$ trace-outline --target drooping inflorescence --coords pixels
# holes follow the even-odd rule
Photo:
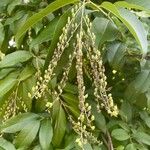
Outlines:
[[[88,93],[86,93],[86,87],[84,83],[84,76],[83,65],[84,59],[88,59],[90,66],[90,72],[92,80],[92,84],[94,88],[93,94],[97,103],[97,111],[100,112],[104,107],[109,114],[116,117],[118,114],[118,109],[116,105],[114,105],[113,99],[111,93],[108,94],[106,77],[105,70],[102,59],[101,52],[97,49],[95,45],[95,41],[96,37],[92,31],[92,24],[88,16],[85,12],[86,2],[84,1],[71,9],[71,16],[68,17],[68,22],[62,30],[63,31],[59,38],[59,42],[58,42],[51,60],[49,63],[48,69],[45,72],[44,76],[39,78],[35,87],[32,88],[32,93],[34,94],[28,93],[28,97],[34,97],[38,99],[44,96],[45,92],[49,90],[48,84],[55,76],[55,69],[64,52],[69,46],[71,44],[70,40],[74,38],[74,44],[73,42],[74,49],[69,56],[67,65],[63,73],[60,81],[55,88],[51,92],[54,102],[48,102],[47,101],[46,107],[49,111],[55,101],[59,100],[61,101],[60,97],[65,87],[68,80],[68,75],[74,59],[76,63],[75,69],[76,67],[76,82],[78,87],[78,91],[79,107],[80,113],[79,118],[75,119],[69,115],[69,119],[71,122],[75,131],[79,136],[76,141],[81,148],[89,139],[95,143],[101,143],[97,139],[92,133],[95,128],[94,123],[95,118],[92,114],[92,109],[91,105],[87,101],[88,97]]]

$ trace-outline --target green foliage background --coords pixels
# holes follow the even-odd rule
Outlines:
[[[52,103],[52,97],[48,94],[38,100],[33,99],[28,97],[28,92],[32,93],[31,89],[36,83],[38,73],[46,68],[56,46],[63,27],[66,23],[67,18],[65,14],[74,4],[80,2],[77,0],[58,0],[54,1],[48,0],[31,0],[27,3],[22,0],[1,0],[0,5],[0,97],[0,120],[1,122],[0,129],[2,137],[0,139],[0,150],[74,150],[80,149],[75,140],[78,136],[72,129],[68,117],[68,112],[77,118],[80,112],[78,108],[78,91],[75,83],[76,73],[75,68],[72,66],[69,76],[69,80],[65,88],[61,97],[62,101],[67,105],[67,111],[58,101],[53,107],[51,113],[47,113],[46,108],[47,101]],[[119,110],[119,117],[111,117],[104,111],[97,113],[94,101],[94,97],[89,98],[89,102],[92,106],[92,112],[95,116],[95,123],[96,128],[93,134],[104,143],[99,146],[90,142],[84,145],[84,150],[125,150],[148,150],[150,146],[150,57],[149,53],[150,47],[150,1],[148,0],[104,1],[94,0],[87,5],[86,10],[90,17],[93,29],[96,36],[96,47],[100,50],[103,55],[103,60],[106,71],[107,81],[115,102],[118,106]],[[63,68],[68,58],[63,54],[61,61],[56,69],[56,77],[51,80],[49,84],[49,89],[54,89],[59,81]],[[87,86],[89,95],[91,90],[88,71],[85,76],[86,88]]]

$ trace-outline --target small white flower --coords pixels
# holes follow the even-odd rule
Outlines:
[[[9,46],[14,47],[16,47],[16,41],[15,43],[13,36],[12,38],[9,42]]]

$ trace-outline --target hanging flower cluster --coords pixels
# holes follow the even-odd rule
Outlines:
[[[53,103],[47,102],[46,106],[49,110],[52,106],[55,101],[59,100],[67,81],[68,81],[68,76],[70,69],[72,65],[72,61],[75,60],[76,64],[76,72],[77,70],[76,78],[78,89],[78,94],[80,114],[76,122],[72,116],[68,117],[73,125],[73,129],[78,133],[79,137],[76,141],[81,148],[89,139],[96,143],[100,143],[97,138],[93,136],[92,132],[95,128],[93,121],[96,118],[92,115],[91,106],[87,101],[88,95],[86,92],[86,88],[84,82],[84,77],[83,64],[85,57],[89,61],[90,65],[90,71],[94,89],[93,94],[97,103],[97,111],[100,112],[104,107],[109,114],[116,117],[118,114],[118,109],[116,105],[114,105],[112,95],[107,93],[107,83],[105,73],[105,69],[103,65],[102,57],[100,52],[95,46],[95,36],[92,30],[92,24],[89,18],[85,13],[85,9],[86,3],[85,1],[71,9],[71,15],[68,19],[66,26],[62,29],[63,31],[59,38],[59,41],[55,50],[52,58],[49,64],[48,68],[45,72],[44,76],[39,78],[35,87],[32,88],[32,93],[34,94],[28,93],[29,98],[34,97],[38,99],[44,96],[45,92],[49,90],[48,88],[48,84],[52,79],[55,75],[55,69],[60,59],[66,48],[68,48],[71,43],[71,39],[74,38],[75,40],[74,45],[74,51],[70,54],[68,59],[68,63],[62,75],[62,78],[58,84],[55,91],[54,89],[51,93],[54,99]]]

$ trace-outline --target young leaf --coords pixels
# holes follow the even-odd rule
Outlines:
[[[3,148],[5,150],[16,150],[15,146],[3,138],[0,138],[0,148]]]
[[[113,138],[114,136],[114,138],[119,141],[123,141],[128,139],[131,137],[129,135],[125,130],[121,129],[114,129],[111,134]]]
[[[34,121],[30,121],[30,123],[26,125],[25,126],[20,132],[15,139],[14,142],[17,148],[27,148],[32,143],[36,136],[38,132],[40,125],[40,120],[32,120]]]
[[[40,144],[43,150],[47,150],[50,149],[50,145],[53,135],[53,129],[51,123],[52,122],[48,119],[46,119],[42,121],[39,133],[39,138]]]
[[[29,18],[26,22],[20,29],[16,35],[16,40],[18,43],[18,41],[23,34],[30,28],[40,20],[44,17],[53,12],[66,5],[77,2],[79,0],[62,0],[64,1],[60,0],[58,0],[54,1],[53,3],[51,3],[45,8],[38,13],[37,13]]]
[[[39,119],[39,115],[32,113],[23,113],[25,114],[20,114],[8,120],[3,124],[0,126],[0,131],[6,133],[14,133],[21,130],[23,127],[24,129],[24,126],[28,124],[32,121],[37,119],[38,117]]]
[[[123,23],[128,29],[135,38],[141,47],[144,55],[145,54],[147,53],[148,44],[147,39],[147,34],[142,24],[133,13],[132,14],[129,10],[122,8],[118,10],[116,6],[113,4],[109,2],[105,2],[100,5],[100,7],[101,7],[109,11],[121,20]]]
[[[0,69],[3,68],[7,67],[11,67],[19,63],[25,62],[29,60],[32,56],[30,52],[21,50],[17,51],[16,51],[5,56],[1,62],[0,60]]]

